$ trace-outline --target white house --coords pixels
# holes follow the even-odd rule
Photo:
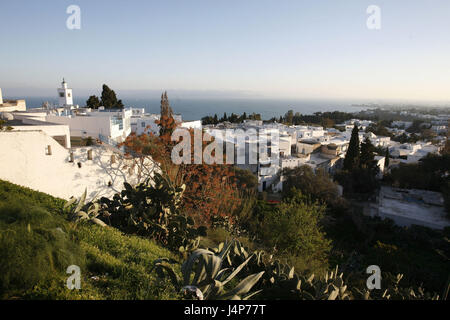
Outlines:
[[[65,148],[45,132],[40,130],[38,131],[12,131],[0,132],[0,149],[5,151],[0,153],[0,179],[24,186],[65,199],[74,196],[78,197],[87,189],[89,199],[96,195],[110,197],[123,189],[123,182],[127,181],[132,184],[138,182],[139,168],[133,165],[133,161],[124,157],[117,149],[109,146],[102,146],[84,147],[71,150]],[[151,168],[150,162],[147,167]]]
[[[74,109],[65,114],[60,115],[54,114],[48,114],[46,117],[46,121],[53,123],[64,124],[69,125],[71,136],[81,137],[85,138],[90,137],[95,138],[107,143],[114,144],[122,142],[131,132],[131,115],[132,113],[130,109],[117,109],[111,110],[105,109],[101,110],[101,109],[95,111],[90,109]]]
[[[0,90],[0,112],[8,112],[21,111],[25,111],[26,109],[26,101],[24,100],[4,100],[2,94],[1,87]]]

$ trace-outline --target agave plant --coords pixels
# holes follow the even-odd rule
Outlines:
[[[101,226],[106,226],[106,224],[101,220],[97,218],[99,216],[100,206],[97,202],[93,201],[85,203],[87,194],[87,188],[84,192],[78,201],[78,203],[76,198],[72,197],[65,203],[64,208],[65,209],[71,208],[69,212],[69,220],[76,222],[83,221],[88,221]],[[76,203],[76,206],[72,206],[72,205]]]
[[[386,288],[384,291],[380,291],[374,290],[370,291],[366,289],[362,290],[356,288],[352,291],[354,291],[354,295],[356,299],[373,300],[439,300],[440,296],[435,293],[425,292],[422,287],[414,288],[410,287],[406,288],[400,286],[399,284],[403,277],[403,274],[399,274],[393,277],[388,273],[384,281]]]
[[[249,294],[249,292],[255,285],[263,275],[265,271],[249,275],[243,279],[236,285],[229,288],[232,281],[242,270],[245,266],[253,257],[252,255],[241,264],[235,268],[222,268],[222,264],[229,251],[233,245],[233,241],[223,245],[215,252],[205,249],[198,249],[193,252],[182,265],[181,268],[183,279],[179,279],[171,265],[175,261],[167,259],[161,259],[155,260],[152,270],[156,270],[159,278],[169,277],[175,287],[183,293],[185,297],[200,299],[220,299],[247,300],[260,292],[260,290]]]
[[[265,251],[255,251],[251,254],[239,241],[233,240],[231,249],[226,252],[224,257],[225,265],[228,267],[247,261],[242,272],[249,273],[265,272],[262,277],[257,286],[261,291],[260,297],[270,299],[312,299],[316,300],[325,299],[333,300],[338,299],[351,299],[351,293],[344,284],[343,278],[343,274],[338,272],[338,267],[333,271],[327,273],[322,277],[317,277],[313,274],[307,278],[296,273],[294,267],[281,263],[278,259],[273,260],[273,255],[266,256]],[[213,248],[209,250],[218,253],[224,244],[220,244],[218,248]]]

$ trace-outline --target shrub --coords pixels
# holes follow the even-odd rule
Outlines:
[[[317,203],[313,203],[304,196],[298,191],[293,197],[287,200],[274,210],[267,212],[262,224],[260,237],[267,247],[274,248],[277,253],[291,256],[300,257],[305,261],[305,269],[312,271],[316,268],[322,268],[327,262],[327,255],[330,249],[331,242],[325,238],[325,234],[321,229],[319,223],[325,211],[325,207]]]

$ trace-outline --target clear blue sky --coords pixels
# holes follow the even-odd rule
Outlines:
[[[407,99],[450,101],[450,0],[444,0],[347,0],[343,1],[329,0],[206,0],[110,1],[87,0],[29,1],[0,1],[0,84],[6,97],[8,91],[25,96],[37,93],[53,95],[63,76],[74,90],[98,91],[102,83],[106,83],[115,90],[204,90],[221,91],[234,95],[239,91],[267,97],[312,98]],[[381,8],[381,30],[370,30],[366,27],[367,7],[373,3]],[[66,29],[67,8],[71,3],[81,7],[81,30]]]

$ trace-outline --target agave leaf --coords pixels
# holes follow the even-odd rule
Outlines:
[[[225,274],[227,272],[231,270],[231,268],[225,268],[221,270],[217,273],[217,274],[216,278],[219,282],[221,279]]]
[[[264,290],[259,290],[254,292],[250,294],[249,294],[243,298],[241,299],[244,300],[248,300],[252,297],[263,291]]]
[[[288,279],[292,279],[294,276],[294,267],[292,267],[289,272],[288,277]]]
[[[100,208],[100,205],[96,202],[95,202],[89,207],[88,211],[89,215],[95,218],[96,217],[98,216],[98,212]]]
[[[235,296],[240,296],[245,294],[249,292],[253,286],[257,283],[264,273],[264,271],[261,272],[256,274],[254,274],[250,275],[244,279],[233,289],[223,296],[224,299],[231,298]]]
[[[206,264],[206,269],[208,277],[211,280],[216,278],[217,274],[220,270],[222,263],[222,259],[219,257],[215,255],[210,255],[207,257]]]
[[[224,285],[234,278],[244,267],[250,260],[253,256],[253,255],[248,258],[231,273],[223,282],[223,286]]]
[[[190,275],[192,271],[192,269],[195,263],[199,258],[202,254],[211,255],[214,253],[210,251],[205,249],[195,249],[188,258],[182,265],[181,270],[183,274],[184,280],[184,285],[189,285]]]
[[[87,188],[86,188],[79,201],[74,211],[75,212],[79,212],[83,206],[87,195]]]
[[[173,284],[176,288],[180,287],[180,282],[177,275],[176,274],[170,265],[167,264],[167,262],[160,262],[155,265],[156,270],[161,272],[164,270],[166,271],[169,277]]]
[[[76,198],[72,196],[64,205],[63,208],[64,209],[68,208],[69,206],[76,202]]]
[[[107,226],[103,221],[99,219],[94,217],[95,218],[91,218],[90,221],[94,223],[103,227],[106,227]]]
[[[340,290],[336,289],[332,291],[328,298],[328,300],[334,300],[338,297],[339,291]]]
[[[231,241],[227,243],[226,244],[222,250],[219,255],[219,256],[222,260],[228,253],[230,249],[234,242],[232,241]],[[230,264],[231,266],[231,263]]]
[[[199,261],[196,266],[196,270],[191,285],[193,285],[199,287],[204,287],[204,286],[209,284],[211,280],[207,279],[207,273],[204,261],[202,258],[204,256],[199,257]],[[190,279],[190,274],[183,274],[185,280],[183,281],[186,281],[186,279]],[[186,285],[186,282],[183,284]]]
[[[83,211],[78,211],[80,212],[77,212],[75,216],[77,219],[78,220],[82,220],[86,219],[88,220],[90,219],[87,213]]]

